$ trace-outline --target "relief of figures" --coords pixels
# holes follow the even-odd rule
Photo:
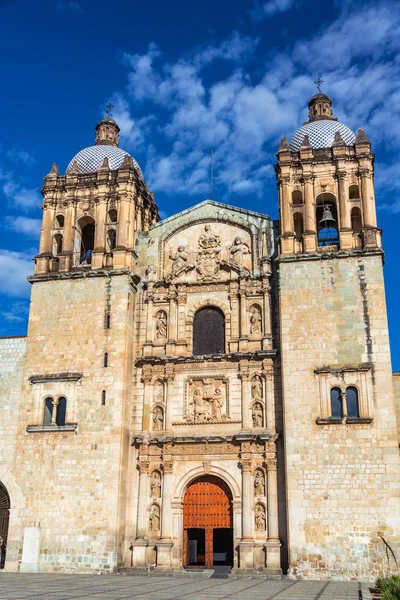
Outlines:
[[[219,421],[227,419],[226,408],[226,382],[220,379],[205,378],[189,382],[189,410],[188,419],[195,421]]]
[[[255,473],[254,484],[254,492],[256,497],[261,496],[265,496],[265,480],[264,473],[259,469],[257,469]]]
[[[155,319],[156,319],[155,326],[155,336],[157,340],[164,339],[168,338],[167,337],[167,315],[165,311],[162,310],[157,312]]]
[[[255,508],[255,527],[256,531],[265,531],[266,525],[266,520],[265,507],[261,504],[257,504]]]
[[[150,524],[150,530],[153,531],[159,531],[160,527],[160,509],[158,505],[154,504],[151,507],[149,518]]]
[[[179,245],[176,252],[171,252],[168,257],[173,261],[170,274],[168,279],[172,279],[172,278],[177,276],[184,272],[185,272],[194,268],[194,263],[189,262],[190,254],[186,249],[184,245]]]
[[[198,242],[199,249],[196,262],[196,268],[199,279],[208,280],[216,279],[219,273],[221,260],[221,240],[219,236],[213,233],[212,233],[210,225],[206,225],[204,229],[204,233],[200,236]]]
[[[151,497],[156,498],[160,498],[161,496],[161,475],[158,471],[154,471],[152,475],[151,484]]]
[[[244,242],[240,236],[237,236],[234,241],[230,249],[230,257],[231,261],[240,266],[243,266],[244,261],[246,255],[250,253],[250,250],[248,244]]]
[[[257,306],[255,305],[251,307],[250,312],[250,333],[261,333],[262,331],[262,320],[261,309]]]

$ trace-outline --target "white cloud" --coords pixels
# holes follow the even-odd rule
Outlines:
[[[33,274],[33,263],[31,257],[24,253],[0,249],[0,292],[8,296],[28,296],[30,292],[30,286],[26,279],[28,275]]]
[[[251,15],[254,20],[260,20],[267,17],[271,17],[278,13],[286,12],[292,8],[294,4],[294,0],[269,0],[264,3],[258,3],[255,8],[251,10]]]
[[[7,307],[0,310],[0,319],[3,323],[5,321],[9,323],[22,323],[26,321],[29,309],[29,301],[15,301],[10,303]]]
[[[37,219],[20,216],[12,217],[14,216],[7,216],[5,220],[6,226],[9,229],[17,232],[31,237],[38,238],[40,232],[41,226],[41,220]]]
[[[21,162],[30,169],[36,161],[32,155],[28,152],[19,150],[15,148],[11,148],[11,149],[7,151],[7,157],[14,162]]]
[[[41,207],[42,198],[38,189],[31,189],[20,185],[8,176],[6,182],[2,184],[2,189],[9,203],[26,210]]]

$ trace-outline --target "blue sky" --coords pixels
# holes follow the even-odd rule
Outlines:
[[[94,128],[109,100],[115,104],[113,115],[122,127],[121,147],[131,152],[140,165],[164,217],[208,198],[209,147],[213,145],[215,166],[214,199],[277,216],[277,199],[273,167],[280,137],[291,136],[307,117],[307,101],[316,91],[313,81],[321,74],[325,82],[322,89],[333,98],[334,114],[354,130],[364,127],[376,153],[376,187],[379,225],[384,229],[385,271],[394,369],[400,369],[400,312],[397,308],[398,276],[396,245],[399,237],[400,193],[400,167],[397,162],[400,145],[400,5],[399,1],[269,0],[136,1],[120,0],[0,0],[0,56],[2,112],[0,148],[0,199],[2,210],[0,253],[0,335],[25,335],[30,287],[25,277],[32,272],[32,257],[37,253],[41,214],[39,193],[43,178],[56,160],[62,174],[73,154],[94,142]]]

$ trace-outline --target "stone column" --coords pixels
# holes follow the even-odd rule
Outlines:
[[[144,455],[139,455],[138,462],[139,477],[138,496],[137,530],[136,539],[143,539],[147,538],[148,513],[147,509],[149,498],[149,456],[142,454]]]
[[[177,314],[178,312],[177,321],[177,337],[178,343],[186,345],[185,328],[185,316],[187,300],[186,288],[180,288],[178,292],[177,301]]]
[[[250,430],[250,411],[251,389],[251,385],[248,361],[240,361],[240,367],[239,376],[241,380],[241,395],[242,417],[242,430]]]
[[[253,500],[253,489],[252,464],[251,455],[242,452],[242,457],[240,461],[240,465],[242,470],[242,537],[239,546],[240,570],[252,570],[254,566],[254,550],[253,527],[253,512],[252,508]]]
[[[377,227],[376,216],[376,210],[374,193],[374,189],[371,169],[367,168],[360,169],[361,177],[362,200],[363,204],[364,222],[364,226],[369,227]]]
[[[172,405],[172,392],[174,380],[175,378],[173,370],[173,364],[166,365],[165,387],[165,400],[164,400],[166,408],[165,423],[165,429],[168,431],[172,431],[172,422],[173,418]]]
[[[53,206],[47,204],[43,213],[42,227],[40,239],[39,254],[52,254],[52,231],[54,212]]]
[[[75,208],[74,204],[70,203],[67,207],[64,226],[63,252],[72,254],[74,250],[74,242],[75,234],[74,236],[75,214]]]
[[[147,300],[147,317],[146,338],[146,342],[148,343],[152,343],[153,339],[153,311],[154,309],[152,292],[148,291]]]
[[[129,245],[129,238],[128,234],[129,226],[130,204],[129,199],[125,196],[120,199],[119,215],[118,220],[117,247],[123,249],[127,248]]]
[[[177,305],[176,298],[176,291],[175,286],[171,285],[169,292],[169,305],[168,328],[168,342],[176,341],[176,330],[177,320],[176,309]]]
[[[274,386],[274,376],[273,365],[266,361],[264,362],[267,363],[263,365],[263,369],[265,380],[265,396],[266,418],[266,427],[270,432],[275,431],[275,409]]]
[[[143,402],[142,425],[142,431],[150,431],[150,394],[152,390],[150,385],[152,381],[152,365],[144,365],[142,374],[143,390]]]
[[[311,175],[304,175],[304,195],[305,207],[304,230],[305,232],[316,233],[316,216],[314,204],[313,180]]]
[[[282,177],[281,181],[282,197],[282,233],[293,233],[293,218],[292,214],[290,192],[291,192],[290,181],[289,177]]]
[[[248,323],[247,302],[246,291],[245,289],[246,283],[244,280],[240,285],[240,340],[247,340],[248,334]]]
[[[267,493],[268,515],[268,540],[279,540],[278,517],[278,506],[277,483],[277,471],[276,458],[267,460]]]
[[[340,219],[340,229],[350,229],[351,227],[350,209],[348,193],[348,187],[347,172],[338,171],[339,195]],[[338,226],[339,229],[339,223]]]
[[[105,233],[106,211],[107,206],[105,198],[103,198],[96,204],[96,220],[95,230],[94,249],[92,255],[92,269],[101,268],[103,265],[103,257],[105,250]]]
[[[172,564],[172,549],[173,545],[172,538],[172,522],[171,509],[172,487],[173,459],[171,453],[171,449],[170,444],[165,444],[163,451],[163,460],[162,464],[163,476],[161,521],[161,539],[156,543],[157,549],[157,569],[163,570],[170,569]]]
[[[231,312],[231,338],[229,341],[229,350],[232,352],[237,352],[239,349],[238,345],[240,333],[240,315],[239,311],[238,284],[231,282],[229,288],[229,297]]]
[[[51,425],[56,425],[57,415],[58,406],[59,402],[59,399],[53,399],[53,408],[52,412]]]

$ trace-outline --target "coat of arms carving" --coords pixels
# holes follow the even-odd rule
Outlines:
[[[198,279],[207,280],[217,279],[219,274],[221,259],[221,237],[211,232],[211,225],[206,225],[204,229],[204,233],[200,236],[198,242],[199,250],[196,261],[196,270],[198,275]]]

